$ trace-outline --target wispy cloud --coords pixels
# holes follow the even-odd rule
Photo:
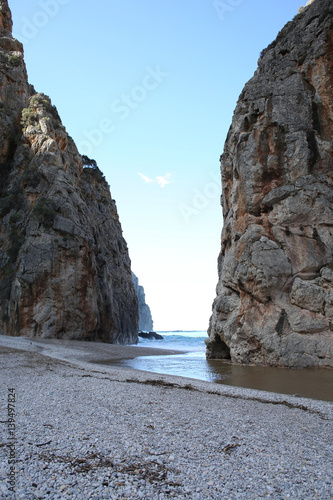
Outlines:
[[[151,178],[141,173],[138,173],[139,176],[147,183],[156,183],[162,188],[164,188],[166,185],[171,183],[172,182],[170,173],[167,173],[163,176],[156,176],[155,179],[151,179]]]
[[[171,175],[172,174],[168,173],[164,175],[166,176],[158,176],[156,177],[156,181],[162,188],[166,185],[171,183]]]
[[[145,175],[141,173],[138,173],[139,176],[147,183],[153,183],[154,181],[154,180]]]

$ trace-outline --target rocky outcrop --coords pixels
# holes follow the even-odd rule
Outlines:
[[[145,339],[150,340],[163,340],[163,336],[155,332],[139,332],[138,336]]]
[[[134,285],[138,300],[139,312],[139,332],[151,332],[153,329],[153,321],[151,312],[150,308],[146,303],[144,288],[139,285],[139,280],[133,272],[132,275]]]
[[[224,223],[219,261],[219,281],[207,339],[207,358],[228,358],[236,362],[295,367],[316,366],[333,366],[333,86],[333,3],[329,0],[315,0],[283,28],[276,39],[261,55],[255,76],[246,85],[238,101],[221,160]]]
[[[138,321],[138,305],[131,275],[131,269],[127,246],[123,237],[115,203],[111,197],[109,187],[98,167],[84,168],[81,157],[73,141],[68,135],[55,108],[48,97],[35,91],[28,83],[21,44],[11,36],[11,15],[6,0],[0,0],[0,169],[1,176],[0,195],[0,332],[15,335],[88,340],[97,340],[114,343],[137,343]]]

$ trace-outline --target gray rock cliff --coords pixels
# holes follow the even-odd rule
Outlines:
[[[151,332],[153,329],[153,321],[151,312],[150,308],[146,303],[145,293],[143,287],[139,285],[139,280],[133,272],[132,276],[136,293],[137,294],[139,310],[139,332]]]
[[[333,102],[333,2],[329,0],[315,0],[282,29],[275,41],[262,53],[254,76],[246,85],[238,101],[221,159],[222,201],[224,220],[221,251],[219,259],[219,281],[207,338],[207,358],[227,358],[239,363],[256,363],[288,367],[333,366]]]
[[[0,331],[5,334],[54,338],[97,340],[114,343],[137,343],[138,321],[138,303],[131,275],[131,266],[126,242],[123,237],[115,202],[111,197],[109,187],[98,167],[83,168],[82,159],[73,141],[68,135],[55,108],[48,97],[29,86],[23,56],[23,47],[11,34],[11,14],[6,0],[0,0],[0,268]]]

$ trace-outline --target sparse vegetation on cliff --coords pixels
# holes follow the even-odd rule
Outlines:
[[[52,105],[51,100],[44,94],[40,93],[36,94],[30,98],[29,107],[22,110],[21,124],[24,132],[29,125],[35,126],[38,122],[38,118],[37,109],[42,108],[55,119],[57,123],[61,122],[56,106]]]
[[[52,105],[51,99],[43,93],[39,93],[30,98],[30,106],[31,106],[35,108],[41,107],[45,109],[47,113],[51,114],[55,120],[61,121],[58,111],[55,105]]]
[[[9,61],[10,64],[15,67],[20,66],[22,64],[22,60],[21,56],[19,56],[14,54],[10,56]]]
[[[36,113],[34,109],[30,107],[22,110],[21,120],[21,124],[24,132],[26,130],[28,126],[33,125],[34,125],[38,122],[38,118]]]
[[[92,159],[85,155],[82,155],[83,166],[84,168],[84,173],[87,174],[97,181],[103,183],[107,185],[107,182],[103,173],[99,168],[97,164],[96,160]]]
[[[42,177],[42,175],[37,166],[33,165],[29,165],[29,167],[25,169],[22,175],[22,182],[24,187],[28,186],[34,189],[35,188],[40,184]]]
[[[33,209],[32,213],[34,217],[36,217],[39,222],[47,229],[52,228],[56,214],[57,214],[54,203],[52,200],[45,198],[41,198],[36,204]]]

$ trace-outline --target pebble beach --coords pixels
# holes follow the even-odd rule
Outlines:
[[[162,350],[132,346],[120,346],[84,342],[19,338],[0,336],[1,400],[0,429],[0,499],[148,499],[152,500],[172,498],[179,499],[311,499],[328,500],[333,498],[333,403],[221,385],[173,376],[161,375],[97,363],[102,360],[130,359],[140,355],[163,354]]]

